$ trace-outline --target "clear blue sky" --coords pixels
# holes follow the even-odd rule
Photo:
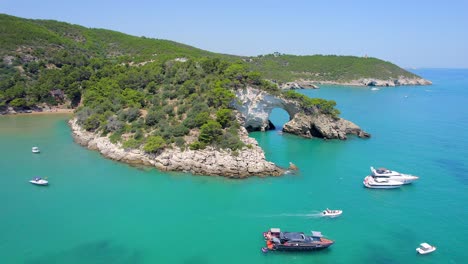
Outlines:
[[[0,0],[0,13],[26,18],[59,20],[88,27],[111,29],[132,35],[173,40],[211,51],[240,55],[256,55],[277,52],[301,55],[309,54],[368,55],[390,61],[404,67],[468,68],[468,0],[425,1],[396,0],[388,1],[311,1],[282,0],[258,1],[250,0],[224,1],[196,0],[192,1],[126,0],[105,1],[93,0],[70,1],[62,0]]]

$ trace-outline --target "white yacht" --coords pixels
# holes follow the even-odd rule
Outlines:
[[[404,184],[410,184],[420,178],[417,176],[412,175],[408,174],[404,174],[384,168],[374,169],[374,167],[370,167],[371,172],[372,176],[382,178],[387,178],[390,180],[398,181],[403,183]]]
[[[32,153],[40,153],[40,151],[38,147],[32,147]]]
[[[365,177],[363,182],[364,186],[368,188],[381,189],[389,189],[398,188],[403,185],[403,183],[399,181],[391,180],[387,178],[383,177],[380,177],[368,176],[366,177]]]

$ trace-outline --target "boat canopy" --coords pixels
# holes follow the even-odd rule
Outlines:
[[[271,227],[270,232],[275,233],[280,233],[280,231],[281,233],[280,228],[272,228]]]
[[[280,238],[285,240],[292,241],[304,241],[305,239],[305,235],[303,233],[299,232],[284,232],[283,234],[282,232]]]
[[[313,237],[323,237],[322,233],[318,231],[311,231]]]
[[[421,243],[421,245],[420,243],[421,247],[426,248],[428,249],[432,247],[432,246],[426,243]]]

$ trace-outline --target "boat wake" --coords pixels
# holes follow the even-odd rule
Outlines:
[[[315,211],[311,213],[283,213],[279,214],[263,215],[257,217],[261,217],[270,218],[287,217],[294,217],[313,218],[318,218],[322,217],[322,213],[318,211]]]

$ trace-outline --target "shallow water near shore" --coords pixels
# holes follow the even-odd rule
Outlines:
[[[342,117],[353,121],[373,136],[367,140],[354,137],[346,141],[306,139],[273,131],[251,133],[264,149],[268,159],[285,167],[291,161],[300,168],[299,174],[263,178],[255,177],[244,180],[161,172],[151,168],[137,168],[109,160],[74,143],[66,122],[70,115],[0,116],[0,178],[3,183],[0,193],[0,263],[277,263],[466,263],[468,253],[463,247],[468,241],[467,217],[468,183],[468,70],[418,70],[417,74],[434,82],[433,86],[384,88],[374,91],[367,87],[325,86],[318,90],[299,91],[311,97],[321,97],[337,101]],[[328,249],[310,253],[261,252],[264,242],[261,233],[271,227],[278,227],[287,231],[319,231],[337,243]],[[362,180],[369,172],[369,166],[384,167],[421,176],[417,183],[394,190],[371,190],[363,187]],[[423,241],[437,246],[437,251],[427,256],[417,256],[415,249]],[[343,209],[343,216],[332,219],[321,218],[318,213],[325,208]],[[282,125],[288,118],[285,111],[275,110],[271,118],[275,125]],[[28,181],[35,176],[49,177],[50,187],[33,186]],[[32,146],[38,146],[43,151],[39,154],[31,154]]]

